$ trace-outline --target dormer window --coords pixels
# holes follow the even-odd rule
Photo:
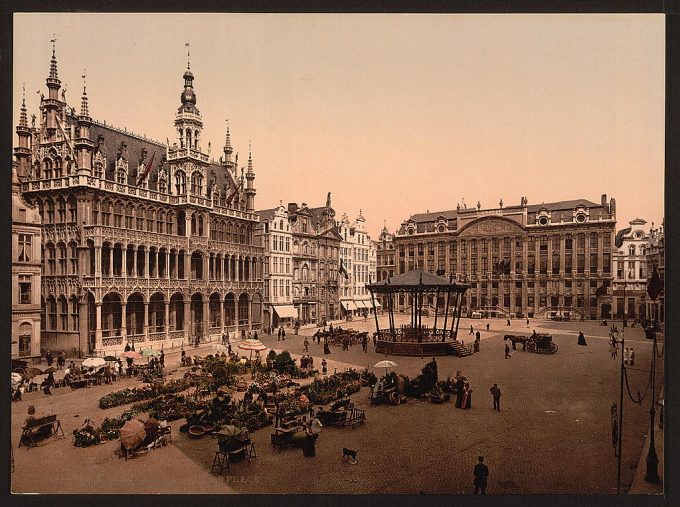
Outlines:
[[[578,213],[575,218],[577,223],[583,223],[586,221],[586,217],[585,213]]]

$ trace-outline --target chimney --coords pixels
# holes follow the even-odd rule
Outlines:
[[[602,194],[601,197],[601,204],[602,206],[606,206],[607,204],[607,196],[606,194]]]
[[[289,213],[294,213],[297,211],[298,207],[297,208],[297,203],[288,203],[288,208],[287,208]]]

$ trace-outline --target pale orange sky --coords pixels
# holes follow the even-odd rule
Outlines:
[[[252,139],[257,209],[273,207],[280,201],[322,205],[329,190],[336,210],[355,218],[361,208],[374,239],[385,221],[392,232],[413,213],[453,209],[463,198],[469,206],[496,207],[501,197],[505,205],[518,204],[524,194],[530,204],[579,198],[599,202],[602,192],[617,199],[618,230],[636,216],[659,225],[663,216],[664,138],[664,15],[461,15],[73,14],[15,14],[14,53],[14,116],[17,123],[23,81],[30,115],[38,112],[39,90],[45,93],[51,53],[50,38],[56,33],[59,74],[69,105],[79,108],[83,69],[87,69],[90,112],[95,119],[163,141],[176,138],[173,126],[186,66],[185,42],[191,42],[191,61],[198,106],[204,118],[203,149],[211,140],[213,158],[221,156],[227,117],[240,164],[247,161],[248,141]]]

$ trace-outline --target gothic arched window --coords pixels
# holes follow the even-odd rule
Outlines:
[[[176,195],[186,195],[186,176],[183,171],[179,171],[175,173],[175,177]]]

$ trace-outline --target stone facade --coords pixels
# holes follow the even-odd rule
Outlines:
[[[573,317],[596,318],[610,315],[611,301],[605,290],[612,277],[612,254],[616,219],[615,200],[602,195],[601,202],[597,204],[584,199],[531,205],[522,197],[520,205],[504,207],[501,200],[497,208],[482,209],[480,204],[471,209],[459,206],[454,210],[413,215],[401,225],[394,237],[396,274],[416,269],[421,269],[462,280],[471,285],[463,304],[466,311],[480,310],[491,316],[553,316],[552,312]],[[398,302],[398,309],[405,309],[411,304],[402,296]],[[434,298],[428,303],[434,306]]]
[[[21,196],[19,182],[14,168],[12,172],[12,294],[12,314],[11,357],[25,359],[41,357],[41,313],[40,298],[41,276],[41,239],[42,229],[38,209],[27,204]],[[66,303],[77,308],[77,301],[72,300]],[[25,108],[22,108],[22,117],[25,117]]]
[[[665,282],[665,239],[664,226],[663,222],[660,228],[654,228],[653,224],[650,230],[648,247],[646,251],[647,263],[649,276],[653,275],[653,270],[656,269],[662,282]],[[663,328],[665,321],[665,290],[662,290],[656,300],[652,300],[648,295],[645,300],[646,311],[646,317],[658,323]]]
[[[371,277],[371,251],[373,247],[371,239],[366,230],[366,221],[360,210],[358,217],[351,224],[348,217],[345,213],[338,225],[340,234],[342,238],[340,249],[340,256],[344,270],[348,273],[339,277],[342,317],[350,316],[363,315],[367,312],[372,313],[372,307],[370,303],[370,295],[365,287]],[[374,259],[373,273],[375,273],[375,257]]]
[[[376,254],[376,271],[375,280],[380,281],[388,279],[396,274],[396,267],[395,263],[396,253],[394,245],[394,235],[389,232],[385,225],[379,236],[377,241],[373,241]],[[378,293],[377,298],[382,307],[385,307],[384,295]]]
[[[630,222],[628,227],[619,231],[616,236],[613,257],[613,268],[614,278],[612,282],[612,318],[621,319],[625,316],[631,319],[644,318],[646,313],[645,303],[647,282],[649,276],[646,253],[649,241],[649,234],[644,229],[646,222],[637,218]]]
[[[263,249],[253,240],[258,218],[254,211],[254,169],[251,155],[239,174],[238,153],[234,159],[228,128],[223,155],[217,162],[202,150],[201,135],[203,123],[196,102],[192,72],[187,68],[174,124],[179,141],[169,145],[91,119],[87,93],[84,87],[79,113],[66,103],[57,74],[57,62],[54,49],[47,84],[48,97],[42,97],[38,125],[28,126],[25,118],[17,129],[20,144],[15,153],[22,194],[27,201],[37,206],[42,220],[42,306],[45,317],[42,332],[43,348],[74,350],[79,354],[106,354],[121,350],[127,342],[139,342],[137,348],[172,346],[200,337],[210,341],[223,333],[261,327],[263,292]]]
[[[281,204],[276,208],[256,212],[260,221],[255,233],[264,249],[265,260],[264,279],[264,317],[263,321],[269,330],[285,324],[289,325],[298,318],[297,310],[293,308],[293,261],[292,248],[293,238],[287,208]]]

